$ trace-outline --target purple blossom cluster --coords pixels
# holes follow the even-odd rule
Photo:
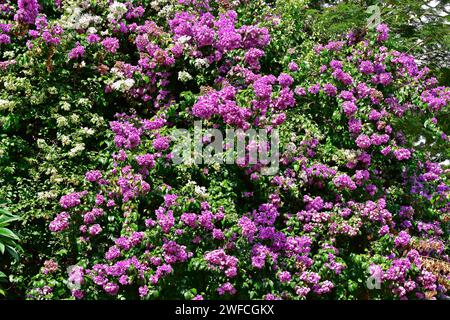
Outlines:
[[[230,256],[225,253],[223,249],[218,249],[213,251],[206,253],[205,256],[205,260],[209,263],[212,268],[218,268],[219,270],[223,270],[225,274],[228,278],[232,278],[236,277],[238,269],[238,260],[236,257]]]
[[[39,12],[39,4],[37,0],[18,0],[17,5],[18,5],[18,9],[14,17],[14,20],[25,24],[34,24],[34,23]]]
[[[265,60],[275,58],[269,32],[277,26],[266,21],[251,25],[243,24],[236,10],[218,10],[207,1],[181,1],[169,17],[151,20],[147,8],[128,2],[110,2],[110,11],[121,9],[123,14],[103,15],[106,30],[79,29],[61,43],[63,29],[39,14],[37,1],[19,1],[15,21],[30,25],[26,38],[29,50],[43,44],[64,52],[64,62],[82,69],[78,60],[95,61],[91,72],[105,79],[105,100],[124,101],[137,108],[131,115],[119,114],[108,124],[115,140],[106,171],[97,169],[86,172],[82,191],[61,196],[59,203],[62,209],[48,225],[56,237],[70,238],[76,250],[68,260],[77,264],[67,279],[78,286],[69,292],[75,299],[132,296],[144,299],[165,297],[214,298],[245,297],[275,299],[335,298],[362,277],[351,273],[370,264],[368,277],[377,277],[395,298],[422,298],[431,291],[444,295],[447,289],[442,283],[442,277],[423,263],[427,258],[449,263],[444,216],[449,211],[447,170],[410,144],[414,137],[402,125],[404,118],[427,119],[435,129],[450,101],[449,88],[439,86],[409,54],[388,50],[389,27],[379,24],[371,41],[349,34],[348,39],[315,46],[315,54],[299,59],[294,48],[287,50],[285,59],[279,59],[281,67],[269,66]],[[276,128],[283,132],[283,141],[295,145],[280,152],[280,171],[270,178],[260,174],[266,163],[250,165],[247,156],[232,167],[180,165],[171,164],[173,145],[170,135],[172,129],[202,118],[208,127],[241,129]],[[50,278],[57,274],[67,261],[45,261],[42,273]],[[10,24],[0,24],[0,44],[10,44]],[[267,145],[252,140],[249,149],[269,149]],[[43,287],[39,294],[50,294],[52,289]]]

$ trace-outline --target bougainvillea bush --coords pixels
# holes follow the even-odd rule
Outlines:
[[[446,134],[449,116],[450,88],[440,86],[426,66],[420,66],[410,53],[395,51],[395,40],[384,23],[373,30],[350,31],[335,41],[320,44],[304,34],[290,11],[279,12],[273,2],[188,0],[168,1],[49,1],[21,0],[1,3],[0,64],[1,182],[1,193],[23,217],[16,229],[24,244],[21,260],[8,267],[14,294],[33,299],[447,299],[450,261],[448,244],[450,200],[448,177],[449,138]],[[245,156],[231,164],[186,162],[175,165],[175,133],[179,128],[195,135],[195,122],[201,121],[203,131],[195,138],[206,147],[212,142],[208,129],[239,129],[243,132],[260,128],[279,135],[279,149],[250,137]],[[268,176],[266,161],[251,162],[251,151],[264,149],[279,159],[279,169]],[[233,149],[226,145],[223,152],[233,155]]]

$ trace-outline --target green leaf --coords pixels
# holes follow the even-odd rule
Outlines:
[[[6,249],[9,253],[15,260],[19,260],[19,256],[16,250],[12,247],[8,245],[7,244]]]
[[[0,226],[5,226],[11,222],[19,220],[19,217],[11,215],[0,216]]]
[[[7,237],[5,238],[10,238],[15,240],[19,240],[18,236],[10,230],[2,227],[1,229],[0,227],[0,236]]]

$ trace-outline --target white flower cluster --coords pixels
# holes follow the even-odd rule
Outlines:
[[[38,147],[38,148],[43,149],[47,146],[47,145],[44,139],[39,138],[39,140],[38,138],[36,142]]]
[[[47,97],[45,93],[43,92],[34,92],[36,93],[32,94],[29,100],[29,102],[33,105],[38,105],[44,103]]]
[[[121,79],[111,84],[111,88],[116,91],[123,92],[125,92],[131,89],[135,83],[136,82],[132,79]]]
[[[56,95],[58,93],[58,89],[54,86],[52,86],[47,89],[49,94],[54,95]]]
[[[12,112],[15,106],[15,102],[13,101],[2,99],[0,99],[0,110],[10,110],[8,111]]]
[[[55,184],[59,184],[63,182],[64,182],[64,178],[60,175],[58,173],[56,170],[57,169],[54,169],[51,176],[50,177],[50,183]]]
[[[71,108],[71,107],[70,103],[66,101],[62,101],[60,104],[61,109],[65,111],[69,111]]]
[[[59,139],[61,142],[63,146],[68,146],[71,142],[71,140],[69,136],[65,135],[61,135],[61,137]]]
[[[175,11],[175,6],[168,4],[170,5],[166,5],[159,10],[157,15],[160,17],[165,18],[169,18]]]
[[[186,82],[192,79],[192,77],[188,72],[184,71],[180,71],[178,74],[178,79],[182,82]]]
[[[99,31],[94,27],[89,27],[86,32],[88,34],[95,34]]]
[[[6,51],[3,53],[3,57],[6,59],[7,59],[11,60],[15,58],[15,53],[12,51]]]
[[[208,196],[207,189],[203,186],[197,186],[199,185],[195,186],[195,193],[201,197],[203,198],[207,198]]]
[[[356,160],[359,155],[360,157],[361,152],[353,150],[345,149],[343,151],[343,156],[346,160],[348,162],[354,161]]]
[[[110,69],[112,77],[112,78],[109,79],[105,81],[107,85],[111,85],[110,86],[113,90],[121,92],[125,92],[129,90],[134,86],[135,82],[134,80],[129,78],[125,78],[124,74],[118,68],[114,67]]]
[[[209,67],[209,63],[208,63],[207,59],[203,58],[204,59],[198,58],[194,60],[194,66],[198,69],[207,68]]]
[[[89,118],[91,123],[98,127],[104,125],[106,123],[105,119],[97,114],[93,113],[94,114],[90,114]]]
[[[172,0],[155,0],[151,2],[150,5],[151,8],[156,11],[160,11],[163,8],[167,6],[171,3],[175,1]]]
[[[196,181],[190,180],[189,180],[186,185],[186,188],[188,188],[192,190],[195,194],[201,198],[207,198],[209,195],[206,188],[203,186],[199,186]]]
[[[9,91],[16,91],[26,89],[28,94],[30,90],[30,85],[29,81],[25,78],[21,77],[15,77],[9,76],[4,78],[3,77],[3,81],[4,89],[5,89]]]
[[[108,21],[112,22],[110,21],[116,20],[116,21],[120,20],[123,16],[128,10],[125,4],[115,1],[110,5],[108,10],[109,12],[107,16]]]
[[[184,44],[190,41],[193,38],[190,36],[180,36],[182,37],[178,38],[177,42],[181,44]]]
[[[61,18],[61,22],[63,26],[63,28],[68,29],[88,29],[92,25],[100,24],[102,20],[100,16],[92,15],[88,13],[83,13],[83,8],[76,6],[68,6],[66,9],[65,15]]]
[[[95,132],[95,130],[93,128],[83,127],[81,128],[81,132],[87,136],[92,136]]]
[[[78,143],[69,151],[68,155],[71,157],[74,157],[79,154],[86,149],[84,143]]]
[[[78,114],[74,113],[70,115],[70,121],[74,124],[75,124],[79,123],[80,119],[80,116]]]
[[[38,192],[37,194],[37,198],[40,200],[46,200],[55,199],[58,195],[57,191],[53,190],[48,190],[50,191],[46,191]]]
[[[68,125],[68,121],[66,117],[60,116],[59,115],[56,119],[57,127],[64,127]]]

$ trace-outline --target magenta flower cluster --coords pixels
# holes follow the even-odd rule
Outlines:
[[[47,49],[55,52],[54,68],[72,66],[77,77],[97,78],[105,100],[113,106],[123,108],[108,125],[112,141],[106,144],[110,154],[104,167],[86,171],[82,185],[58,199],[60,208],[47,226],[63,249],[56,260],[46,259],[41,272],[50,285],[56,274],[75,285],[62,294],[78,299],[119,298],[187,298],[306,299],[371,297],[408,298],[446,297],[448,277],[429,267],[431,260],[448,266],[448,224],[449,200],[448,170],[438,161],[433,149],[421,148],[416,142],[421,137],[404,126],[409,120],[427,129],[426,139],[434,137],[439,147],[450,141],[439,125],[448,111],[450,89],[442,86],[408,54],[389,49],[389,27],[383,23],[365,37],[350,33],[347,38],[316,45],[307,55],[302,56],[302,49],[286,48],[280,56],[277,36],[284,32],[275,16],[252,20],[238,15],[245,3],[239,1],[224,8],[218,1],[179,1],[166,16],[158,16],[134,2],[110,1],[99,15],[95,28],[66,29],[39,13],[39,2],[22,0],[11,23],[0,24],[0,45],[12,46],[11,29],[26,24],[28,29],[20,38],[31,53]],[[175,142],[170,135],[178,126],[190,130],[194,120],[201,120],[206,129],[275,129],[280,130],[279,171],[271,176],[262,175],[268,163],[260,160],[250,163],[248,154],[231,165],[185,163],[177,166],[172,161]],[[364,285],[370,276],[380,280],[382,291],[369,291]],[[247,149],[273,151],[268,144],[252,139]],[[41,295],[57,295],[51,287],[41,286],[34,291]],[[201,142],[206,145],[212,140],[202,132]],[[70,264],[76,265],[68,275],[61,272]],[[0,65],[6,70],[13,62]],[[56,5],[63,11],[65,1]]]

